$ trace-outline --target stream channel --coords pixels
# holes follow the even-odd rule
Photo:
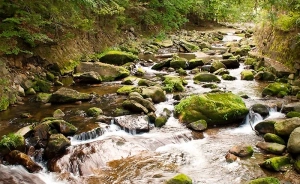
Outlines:
[[[252,114],[239,124],[222,127],[210,128],[203,132],[192,131],[183,125],[172,114],[164,127],[158,128],[150,124],[150,132],[136,134],[135,130],[125,131],[114,123],[106,124],[96,122],[95,118],[86,117],[84,112],[89,108],[96,105],[92,102],[84,102],[80,104],[49,105],[35,102],[34,97],[27,97],[24,105],[10,108],[6,111],[0,113],[0,136],[19,129],[38,121],[45,117],[52,116],[53,111],[59,108],[66,114],[65,120],[75,125],[78,129],[78,133],[93,134],[93,128],[102,127],[100,135],[85,135],[89,137],[97,137],[91,139],[70,137],[72,145],[67,149],[67,153],[58,160],[56,166],[60,172],[54,173],[48,172],[42,159],[39,163],[45,168],[41,172],[33,174],[28,173],[22,166],[8,166],[0,165],[1,174],[0,183],[29,183],[33,181],[37,183],[84,183],[123,184],[162,183],[178,173],[184,173],[193,179],[193,183],[210,184],[239,184],[258,177],[273,176],[278,178],[285,183],[300,183],[297,179],[290,179],[289,174],[272,173],[259,167],[258,163],[262,162],[265,156],[255,145],[257,141],[263,141],[262,137],[255,134],[250,125],[250,119],[254,125],[264,119],[258,114]],[[218,84],[219,88],[225,91],[231,91],[235,94],[248,96],[250,98],[244,100],[248,108],[255,103],[261,103],[270,106],[270,114],[267,118],[285,117],[275,105],[284,103],[282,99],[270,98],[265,100],[261,96],[261,91],[268,84],[264,82],[240,80],[240,73],[245,67],[242,63],[238,69],[230,69],[230,74],[238,79],[234,81],[227,81],[223,80]],[[122,86],[121,81],[112,82],[86,86],[68,85],[68,77],[64,80],[67,86],[80,92],[95,93],[101,96],[101,100],[97,104],[103,111],[106,116],[114,116],[113,110],[119,102],[128,97],[115,94],[117,90]],[[254,153],[251,158],[239,159],[232,163],[226,162],[225,156],[230,148],[243,143],[253,145]],[[194,84],[192,73],[185,78],[188,82],[184,95],[198,94],[209,92],[210,88],[204,88],[198,84]],[[172,99],[174,94],[167,94],[167,101],[155,105],[157,114],[161,114],[165,107],[173,112],[176,100]],[[217,54],[213,56],[207,55],[202,52],[186,54],[182,53],[178,56],[188,58],[203,58],[204,60],[221,59],[221,55]],[[223,41],[212,46],[215,51],[224,49],[225,42],[242,39],[228,30],[228,35],[224,37]],[[145,78],[153,78],[157,75],[169,74],[177,75],[173,72],[155,71],[148,67],[137,64],[136,67],[141,67],[146,71]],[[140,55],[140,59],[157,61],[159,59],[153,55]],[[27,119],[23,119],[18,116],[24,112],[29,113],[34,117]]]

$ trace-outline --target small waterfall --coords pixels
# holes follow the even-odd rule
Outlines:
[[[108,130],[100,127],[99,127],[97,128],[96,128],[87,132],[83,132],[79,134],[73,136],[73,139],[78,140],[83,140],[83,141],[85,140],[94,139],[104,134],[104,133]]]

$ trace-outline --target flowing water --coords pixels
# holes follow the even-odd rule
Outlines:
[[[84,112],[88,107],[97,106],[103,109],[105,115],[113,115],[112,111],[125,97],[121,97],[114,94],[121,84],[117,82],[91,86],[69,86],[81,92],[94,93],[99,95],[98,101],[89,103],[60,105],[50,105],[37,103],[30,97],[25,100],[26,105],[14,107],[1,113],[0,128],[0,135],[6,134],[48,116],[52,116],[53,111],[58,108],[66,113],[65,119],[79,128],[78,134],[70,138],[72,146],[68,148],[66,154],[52,163],[52,167],[59,172],[55,173],[50,173],[45,170],[36,174],[29,174],[20,166],[8,166],[0,165],[1,179],[0,183],[17,183],[21,181],[25,183],[85,183],[122,184],[161,183],[179,173],[184,173],[191,177],[194,184],[225,184],[229,183],[238,184],[257,177],[272,175],[280,178],[285,181],[297,184],[300,180],[292,180],[283,175],[262,170],[258,165],[264,158],[263,154],[257,149],[252,157],[247,159],[240,159],[232,163],[226,163],[225,156],[232,146],[246,143],[255,147],[256,142],[264,139],[256,134],[252,127],[264,119],[258,114],[250,113],[241,125],[232,125],[228,127],[217,127],[209,129],[204,132],[193,132],[181,124],[172,114],[163,128],[156,128],[152,125],[149,133],[136,134],[134,130],[127,132],[112,122],[108,124],[97,123],[95,119],[86,117]],[[261,91],[268,83],[260,83],[253,81],[240,81],[240,73],[245,66],[241,65],[238,69],[229,70],[231,75],[239,79],[234,81],[223,81],[217,86],[225,91],[231,91],[236,94],[247,94],[250,98],[246,102],[247,108],[256,103],[272,104],[278,100],[268,101],[261,99]],[[194,94],[208,92],[209,90],[193,83],[192,76],[187,77],[186,94]],[[157,114],[163,113],[165,107],[173,112],[175,101],[172,94],[167,94],[167,101],[155,105]],[[214,58],[220,58],[220,55],[210,56],[200,52],[183,56],[190,58],[203,58],[207,60]],[[166,72],[154,71],[149,67],[143,67],[147,75],[151,77],[161,74],[166,74]],[[268,118],[276,118],[285,116],[274,108],[270,108],[270,114]],[[29,119],[22,119],[17,116],[24,112],[28,112],[34,116]],[[229,35],[224,38],[224,42],[240,39],[233,35]],[[142,58],[156,61],[157,57],[153,55]],[[222,44],[214,46],[217,48],[223,48]]]

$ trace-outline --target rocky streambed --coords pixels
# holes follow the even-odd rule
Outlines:
[[[257,54],[251,30],[224,29],[220,31],[182,31],[159,40],[150,40],[126,47],[126,51],[139,49],[138,55],[118,50],[114,50],[86,58],[76,63],[75,68],[65,75],[53,67],[40,73],[46,80],[40,78],[26,79],[20,83],[19,92],[24,104],[13,107],[1,113],[1,135],[5,135],[0,142],[1,150],[1,180],[17,184],[21,179],[26,183],[173,183],[180,181],[184,183],[253,183],[257,182],[278,183],[299,183],[300,143],[299,129],[300,125],[299,97],[300,85],[297,71],[289,70],[277,63]],[[14,130],[16,134],[7,134]]]

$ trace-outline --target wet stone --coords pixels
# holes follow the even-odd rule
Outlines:
[[[135,130],[137,134],[138,133],[143,132],[148,132],[149,130],[149,119],[147,115],[142,116],[138,115],[127,115],[123,116],[120,116],[115,118],[114,121],[116,124],[120,126],[127,131],[131,130]]]

